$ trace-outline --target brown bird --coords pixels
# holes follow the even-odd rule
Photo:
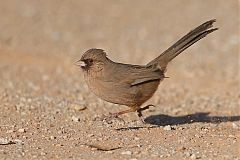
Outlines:
[[[162,54],[145,65],[140,65],[124,64],[115,62],[109,59],[103,49],[90,49],[83,54],[80,60],[77,61],[76,64],[81,66],[83,71],[85,80],[88,86],[93,93],[102,99],[109,102],[117,104],[124,105],[130,107],[130,109],[115,113],[110,114],[109,118],[115,118],[123,114],[137,111],[138,115],[143,122],[142,111],[148,109],[150,105],[141,108],[141,105],[153,96],[158,87],[159,83],[165,78],[166,78],[164,74],[166,70],[168,63],[186,49],[210,33],[218,29],[219,28],[213,28],[213,23],[217,20],[211,20],[204,23],[188,33],[165,51]]]

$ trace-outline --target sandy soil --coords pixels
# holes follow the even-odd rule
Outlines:
[[[224,159],[235,160],[240,159],[240,149],[239,74],[239,5],[237,0],[223,0],[195,1],[187,0],[159,1],[155,0],[145,1],[115,1],[107,0],[99,1],[95,0],[90,2],[84,1],[34,1],[28,0],[22,1],[14,0],[8,1],[0,0],[0,124],[0,159],[129,159],[133,160],[150,159]],[[183,53],[170,64],[167,74],[170,78],[162,82],[157,92],[146,104],[154,104],[156,107],[144,112],[146,124],[141,124],[136,114],[132,113],[122,116],[123,121],[116,119],[109,124],[98,119],[104,114],[119,111],[127,108],[102,101],[91,93],[84,82],[81,70],[73,64],[85,50],[96,47],[105,49],[111,59],[126,63],[144,64],[158,55],[187,32],[203,22],[213,18],[217,19],[216,25],[220,29]]]

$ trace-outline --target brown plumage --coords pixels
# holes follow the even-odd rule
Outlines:
[[[114,62],[107,57],[105,52],[101,49],[90,49],[84,53],[79,61],[77,61],[77,64],[80,65],[84,73],[84,77],[87,84],[91,91],[96,95],[102,99],[109,102],[117,104],[124,105],[130,107],[130,109],[117,113],[111,114],[111,117],[116,117],[120,115],[125,113],[137,111],[139,116],[142,120],[142,115],[141,111],[148,109],[149,106],[144,107],[140,108],[142,104],[152,97],[157,89],[160,82],[165,78],[164,74],[168,63],[183,51],[189,47],[196,42],[217,29],[218,28],[212,28],[215,20],[211,20],[204,23],[190,32],[170,47],[159,56],[151,61],[146,65],[137,65],[125,64]]]

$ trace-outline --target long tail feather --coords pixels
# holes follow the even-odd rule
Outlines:
[[[165,51],[159,56],[147,64],[147,66],[153,65],[154,64],[158,64],[164,72],[166,68],[168,63],[182,52],[189,47],[198,41],[214,31],[218,30],[218,28],[211,28],[213,27],[213,23],[217,21],[214,19],[204,23],[188,33]]]

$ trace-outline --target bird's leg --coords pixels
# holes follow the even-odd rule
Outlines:
[[[115,118],[119,118],[117,117],[119,116],[127,113],[134,112],[137,110],[134,108],[130,108],[130,109],[118,112],[114,113],[108,113],[110,114],[103,119],[109,121]]]
[[[138,116],[141,120],[144,124],[145,123],[144,120],[142,113],[142,111],[149,109],[150,106],[156,107],[155,106],[150,104],[150,105],[145,106],[145,107],[137,109],[139,108],[137,107],[129,107],[131,108],[123,111],[122,111],[114,113],[109,113],[109,114],[108,116],[104,116],[103,120],[110,121],[115,118],[119,118],[119,116],[124,114],[137,111],[138,112]]]
[[[115,113],[113,114],[116,114],[118,116],[126,113],[135,112],[137,110],[135,108],[131,108],[129,109]]]
[[[142,108],[140,108],[137,110],[138,114],[138,116],[143,123],[145,123],[142,113],[142,111],[149,109],[150,106],[156,107],[155,106],[151,104],[149,105],[148,105]]]
[[[140,111],[141,107],[138,111],[137,109],[138,114],[137,114],[140,119],[142,123],[145,123],[145,121],[142,114],[141,109]]]

